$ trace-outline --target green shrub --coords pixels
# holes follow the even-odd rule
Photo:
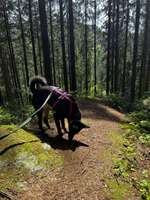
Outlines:
[[[15,124],[19,124],[20,123],[29,117],[34,111],[33,107],[29,105],[26,106],[21,108],[19,107],[14,107],[13,110],[9,108],[5,107],[0,107],[0,124],[13,124],[11,123]]]
[[[0,124],[8,124],[13,123],[13,122],[15,119],[14,115],[9,112],[6,108],[2,107],[0,107]]]
[[[129,101],[128,101],[124,98],[120,96],[115,94],[110,94],[112,95],[106,96],[104,97],[102,101],[103,103],[109,106],[111,106],[111,107],[116,109],[120,111],[127,112],[131,109],[131,105]]]

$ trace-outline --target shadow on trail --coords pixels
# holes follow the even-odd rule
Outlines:
[[[31,132],[40,139],[42,143],[46,143],[52,147],[53,149],[70,150],[75,151],[76,149],[77,148],[81,146],[86,147],[88,147],[88,145],[79,141],[75,140],[70,141],[64,138],[60,138],[57,134],[53,132],[55,131],[47,130],[46,133],[45,132],[41,132],[41,131],[30,128],[31,129],[26,129],[26,130]],[[48,131],[48,132],[49,135],[46,134],[47,132]]]
[[[116,115],[116,113],[113,113],[114,110],[116,112],[116,110],[112,108],[112,112],[110,112],[109,109],[109,107],[104,105],[97,100],[83,99],[81,100],[79,100],[79,104],[81,109],[83,112],[82,116],[86,118],[97,119],[103,120],[110,121],[122,122],[123,121],[120,117]]]

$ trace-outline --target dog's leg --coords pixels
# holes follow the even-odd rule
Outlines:
[[[48,128],[49,130],[51,128],[49,124],[48,119],[49,109],[47,108],[48,109],[44,109],[44,122]]]
[[[72,141],[74,136],[74,134],[70,133],[70,129],[72,129],[70,127],[71,121],[68,117],[67,121],[68,119],[68,125],[69,129],[68,136],[69,141]]]
[[[67,129],[65,127],[65,122],[63,117],[61,120],[62,129],[63,129],[65,133],[68,133]]]
[[[60,121],[54,113],[54,118],[57,129],[58,134],[61,138],[63,135],[63,134],[61,130]]]
[[[39,111],[38,114],[38,122],[39,128],[43,131],[44,130],[42,125],[42,121],[43,111]]]
[[[48,118],[46,117],[44,117],[44,122],[48,128],[49,129],[51,129],[50,124],[49,126]]]
[[[69,133],[68,136],[69,141],[73,141],[72,140],[74,136],[74,134]]]
[[[67,119],[68,123],[68,127],[69,131],[67,132],[70,132],[70,127],[71,121],[68,117]]]

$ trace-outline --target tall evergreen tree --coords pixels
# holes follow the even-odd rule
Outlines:
[[[84,27],[85,25],[84,30],[85,28],[84,33],[84,58],[85,72],[85,83],[86,95],[88,95],[88,43],[87,39],[88,41],[87,30],[87,26],[88,28],[87,23],[87,10],[88,0],[84,0],[84,10],[85,8],[84,15],[84,19],[85,17],[84,23]]]
[[[114,77],[114,91],[117,92],[118,92],[119,82],[118,83],[119,77],[119,25],[120,11],[119,6],[120,8],[120,0],[117,0],[116,3],[116,24],[115,37],[116,35],[115,42],[115,67],[114,72],[115,70]]]
[[[22,13],[21,9],[20,0],[18,0],[18,5],[19,19],[20,26],[21,32],[22,45],[23,49],[24,59],[25,68],[26,76],[26,85],[29,86],[29,77],[28,62],[26,48],[26,40],[24,30],[22,19],[22,16],[21,11]]]
[[[13,95],[13,91],[12,88],[14,88],[12,84],[10,75],[8,67],[8,58],[5,53],[4,52],[4,51],[0,45],[0,62],[1,70],[2,74],[5,87],[5,89],[7,101],[11,101],[13,99],[11,99]],[[7,59],[5,58],[7,57]]]
[[[29,16],[30,30],[31,37],[32,47],[32,51],[33,57],[34,67],[35,75],[39,74],[38,73],[37,64],[36,54],[35,43],[35,38],[33,28],[33,22],[32,7],[32,2],[33,4],[32,0],[28,0],[29,6]]]
[[[140,14],[140,0],[136,0],[136,15],[135,26],[134,41],[133,54],[132,69],[131,85],[130,98],[131,102],[134,102],[135,101],[136,89],[136,84],[137,68],[137,60],[138,52],[139,36],[139,30]]]
[[[116,22],[115,18],[116,20],[115,16],[117,15],[115,15],[116,11],[115,13],[116,9],[115,11],[116,7],[116,0],[113,0],[112,3],[112,17],[111,32],[111,39],[112,37],[111,42],[111,78],[110,76],[111,81],[110,92],[113,93],[114,91],[114,68],[115,66],[114,67],[115,61],[115,20]]]
[[[127,0],[126,3],[126,16],[125,31],[125,43],[124,48],[123,67],[122,83],[122,96],[126,95],[125,94],[126,78],[126,72],[127,68],[126,70],[127,62],[127,55],[128,39],[129,23],[130,14],[129,9],[130,8],[129,5],[129,0]]]
[[[97,1],[95,0],[94,1],[94,94],[96,97],[97,91],[97,87],[96,89],[97,81],[97,75],[96,77],[97,72],[96,57],[96,23],[97,11],[97,7],[96,9],[97,5]]]
[[[108,23],[107,28],[108,26],[107,41],[107,62],[106,71],[107,69],[106,74],[106,94],[109,95],[110,89],[110,53],[111,53],[110,49],[111,33],[111,16],[112,4],[111,6],[112,1],[110,0],[108,0]]]
[[[42,48],[43,52],[44,66],[44,72],[45,76],[48,81],[49,84],[52,84],[52,71],[50,55],[50,46],[48,34],[47,21],[47,19],[45,7],[45,0],[38,0],[39,4],[39,8],[40,22],[41,32]]]
[[[59,0],[60,12],[60,19],[61,35],[61,42],[62,54],[63,68],[64,84],[66,91],[68,91],[68,83],[67,68],[66,57],[65,42],[64,26],[64,20],[63,11],[63,7],[62,0]]]
[[[43,75],[44,77],[43,66],[42,57],[41,53],[42,55],[41,47],[40,32],[40,26],[39,19],[36,6],[34,6],[35,20],[35,24],[36,22],[35,27],[36,27],[35,30],[36,34],[37,46],[37,53],[36,53],[38,56],[38,60],[39,70],[39,74]]]
[[[69,33],[69,62],[70,78],[70,90],[72,91],[76,91],[77,87],[76,81],[76,77],[75,62],[75,53],[74,36],[74,26],[73,9],[73,4],[72,0],[68,0],[68,17]]]
[[[11,64],[10,70],[12,78],[12,82],[15,89],[15,92],[14,93],[18,98],[23,105],[23,101],[21,93],[21,88],[18,72],[16,64],[16,58],[15,56],[13,44],[10,30],[9,20],[6,8],[6,2],[3,2],[2,5],[3,14],[4,20],[4,24],[6,32],[6,36],[7,40],[6,40],[8,44],[8,49],[10,60],[10,66]],[[3,51],[1,48],[1,53],[3,56]],[[4,61],[4,67],[6,63]]]
[[[146,66],[148,54],[148,44],[149,28],[150,12],[150,1],[148,0],[147,0],[146,4],[146,8],[145,11],[146,9],[145,20],[144,35],[142,51],[141,64],[140,72],[139,87],[139,94],[138,94],[140,98],[143,95],[144,91],[144,83],[146,75],[145,70],[146,72]]]
[[[148,60],[146,68],[146,72],[144,84],[144,91],[146,92],[150,90],[150,50],[149,48],[148,56]]]
[[[51,43],[51,48],[52,62],[53,76],[53,80],[55,86],[56,84],[56,76],[55,63],[55,59],[54,44],[54,38],[53,27],[52,12],[52,0],[49,0],[49,5],[50,19],[50,29]]]

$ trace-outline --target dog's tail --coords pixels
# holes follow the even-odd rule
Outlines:
[[[37,88],[38,90],[39,85],[43,86],[47,85],[47,80],[43,77],[39,76],[35,76],[31,78],[29,84],[30,89],[32,93],[36,92]]]

